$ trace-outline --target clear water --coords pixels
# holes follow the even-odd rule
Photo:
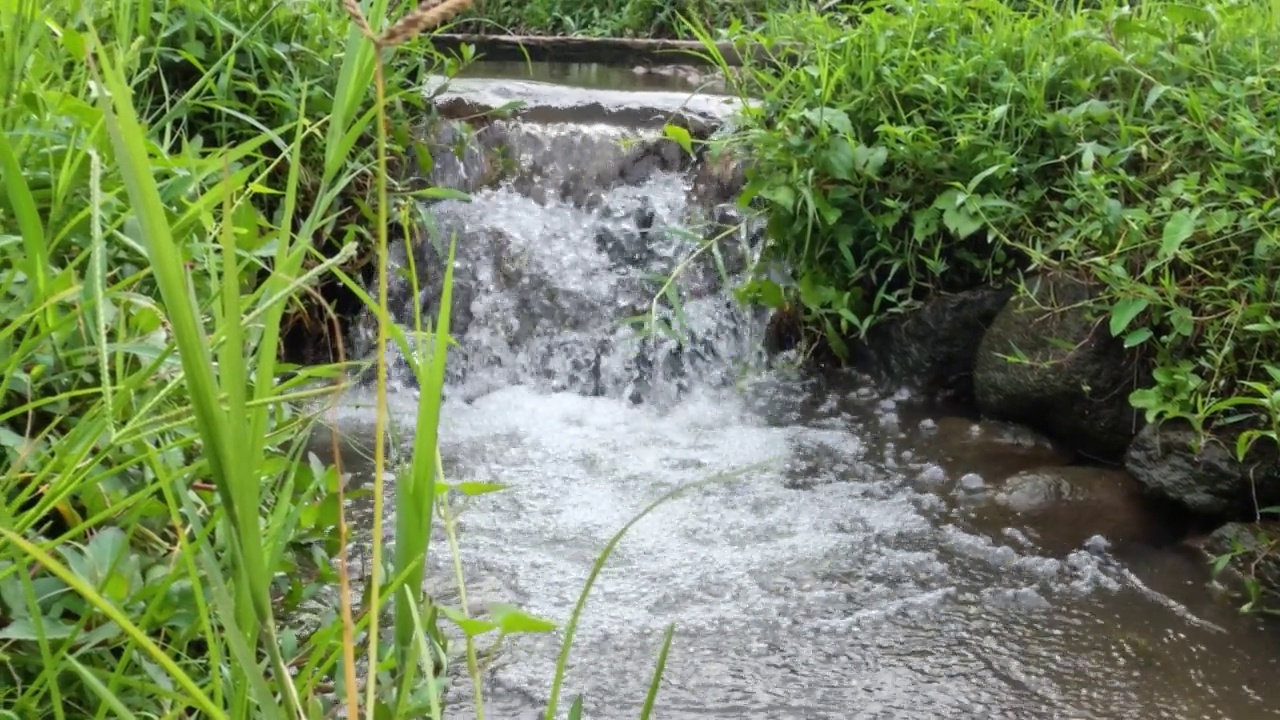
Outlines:
[[[559,191],[579,160],[555,147],[567,136],[608,162],[601,139],[618,135],[618,129],[561,125],[522,132],[553,139],[526,144],[525,173],[464,203],[434,205],[438,226],[458,233],[460,348],[453,356],[441,441],[449,478],[507,483],[509,490],[477,499],[461,517],[460,538],[471,606],[509,601],[561,623],[567,620],[597,553],[632,516],[673,487],[720,478],[660,507],[630,531],[599,578],[577,634],[562,707],[583,692],[587,717],[608,720],[637,717],[667,623],[677,628],[655,715],[662,718],[840,718],[1259,718],[1280,716],[1280,634],[1237,615],[1231,602],[1210,592],[1205,560],[1174,542],[1147,507],[1110,498],[1030,516],[1000,511],[993,497],[1015,471],[1064,463],[1061,453],[1015,428],[973,421],[960,411],[874,388],[855,375],[809,376],[759,363],[760,318],[734,308],[705,266],[681,283],[697,343],[640,342],[616,321],[635,313],[653,291],[645,276],[671,270],[698,242],[676,229],[695,223],[683,199],[689,181],[677,172],[653,172],[640,182],[599,188],[592,202]],[[558,635],[509,639],[488,674],[487,717],[505,719],[541,717],[560,643]],[[361,390],[343,402],[338,426],[353,446],[372,438],[371,398]],[[441,598],[453,597],[452,571],[439,538],[428,585]],[[411,427],[416,390],[402,378],[390,402],[393,422]],[[469,685],[460,679],[450,694],[450,717],[471,717]],[[602,227],[635,252],[622,252],[599,240]]]

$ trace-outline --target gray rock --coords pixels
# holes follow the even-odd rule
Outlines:
[[[1009,477],[994,495],[985,515],[986,520],[1028,529],[1043,549],[1061,554],[1098,542],[1093,538],[1100,535],[1108,544],[1148,542],[1164,535],[1162,519],[1144,496],[1141,487],[1131,476],[1120,470],[1083,466],[1049,466],[1024,471]]]
[[[1081,452],[1099,459],[1119,459],[1140,425],[1141,417],[1127,402],[1135,383],[1131,361],[1120,340],[1109,335],[1104,318],[1091,316],[1084,304],[1091,298],[1092,288],[1071,278],[1042,276],[1028,281],[1030,297],[1018,295],[1000,312],[981,340],[974,373],[975,398],[981,412],[988,416],[1026,424]],[[1002,356],[1022,356],[1026,361],[1011,361]]]
[[[1199,514],[1226,519],[1254,519],[1259,508],[1280,504],[1280,454],[1273,443],[1263,440],[1256,442],[1242,463],[1235,458],[1235,436],[1212,436],[1201,440],[1195,430],[1186,421],[1175,420],[1147,426],[1135,437],[1126,454],[1125,467],[1151,494],[1168,499]]]
[[[864,341],[853,345],[854,362],[862,370],[885,379],[907,384],[927,393],[951,396],[967,400],[973,396],[972,376],[980,343],[986,330],[1010,298],[1013,290],[983,287],[954,294],[940,295],[927,301],[917,310],[875,326]]]
[[[1232,558],[1227,567],[1246,578],[1257,581],[1261,590],[1270,595],[1272,604],[1280,597],[1280,556],[1274,543],[1280,539],[1280,523],[1270,522],[1261,524],[1232,522],[1224,525],[1212,533],[1203,543],[1203,549],[1213,558],[1228,555]]]

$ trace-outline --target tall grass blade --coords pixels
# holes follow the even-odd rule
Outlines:
[[[37,306],[46,302],[50,295],[50,272],[48,262],[48,250],[43,223],[24,173],[9,141],[7,133],[0,129],[0,164],[9,206],[17,221],[22,237],[25,254],[25,272],[29,282],[34,283],[36,290],[32,305]],[[49,333],[55,325],[52,305],[45,305],[41,318],[42,332]]]
[[[434,505],[437,483],[442,480],[437,474],[439,424],[448,346],[452,297],[453,270],[456,247],[456,240],[450,244],[443,283],[443,290],[435,328],[431,334],[430,353],[427,370],[422,378],[417,412],[411,472],[407,482],[398,486],[396,567],[402,569],[412,566],[407,584],[415,592],[412,602],[421,603],[426,558],[429,552],[431,531],[435,513]],[[405,604],[412,601],[408,598],[398,595],[395,624],[397,643],[402,649],[412,644],[415,629]]]
[[[649,720],[651,716],[655,706],[665,668],[666,663],[675,628],[674,624],[669,624],[665,630],[663,642],[653,675],[651,680],[646,698],[641,711],[640,720]]]

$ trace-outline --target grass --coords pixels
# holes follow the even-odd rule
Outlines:
[[[558,629],[512,605],[495,605],[479,618],[425,596],[422,581],[433,523],[442,521],[464,598],[453,496],[499,492],[501,486],[445,481],[437,447],[449,324],[449,271],[439,315],[403,328],[391,322],[386,308],[389,222],[414,196],[397,183],[397,168],[416,147],[407,128],[420,98],[415,81],[425,68],[451,73],[460,61],[433,53],[427,34],[467,1],[420,5],[393,23],[388,2],[284,2],[39,3],[16,0],[0,7],[0,313],[0,718],[323,718],[342,708],[348,718],[440,718],[445,701],[442,678],[456,658],[439,623],[459,627],[478,718],[484,711],[479,639]],[[344,361],[304,367],[281,362],[285,337],[293,323],[336,323],[329,289],[337,284],[378,319],[376,461],[372,576],[356,579],[347,561],[346,482],[340,463],[328,466],[306,451],[316,420],[353,369]],[[422,386],[410,461],[395,467],[384,454],[388,342],[400,344]],[[602,550],[566,626],[546,718],[556,717],[574,632],[595,577],[630,524]],[[318,630],[301,638],[288,622],[303,600],[336,589],[340,605]],[[384,470],[396,476],[396,548],[389,558],[383,544]],[[651,716],[672,635],[668,630],[641,717]],[[358,267],[366,258],[375,265],[377,291],[366,293]],[[694,485],[676,489],[642,511],[633,522]],[[579,696],[569,715],[583,715]]]
[[[676,2],[663,2],[659,0],[607,0],[593,3],[582,0],[534,0],[528,3],[509,0],[483,0],[473,15],[462,15],[452,32],[546,36],[567,35],[571,36],[688,39],[694,37],[681,18],[697,17],[719,31],[730,33],[756,26],[773,13],[815,6],[813,0],[740,0],[728,3],[709,0],[680,0]]]

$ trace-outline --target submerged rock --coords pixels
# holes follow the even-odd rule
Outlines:
[[[942,417],[925,428],[918,426],[918,431],[930,437],[922,446],[922,452],[937,463],[950,477],[959,477],[975,472],[989,483],[998,483],[1013,474],[1038,466],[1063,464],[1070,460],[1070,456],[1047,439],[1025,428],[1013,424],[994,421],[975,421],[958,417]]]
[[[1060,276],[1043,276],[1029,280],[1031,297],[1017,296],[999,313],[981,340],[973,377],[976,402],[983,415],[1024,423],[1092,457],[1109,460],[1121,457],[1140,424],[1140,416],[1127,401],[1135,382],[1130,360],[1119,339],[1111,337],[1103,320],[1092,315],[1087,306],[1094,289],[1078,280]],[[1006,356],[1022,358],[1009,361]]]
[[[992,497],[992,503],[983,513],[990,520],[997,520],[1029,531],[1045,551],[1062,554],[1078,549],[1096,535],[1113,544],[1148,542],[1164,533],[1163,523],[1155,510],[1145,499],[1140,484],[1122,470],[1083,466],[1047,466],[1020,472],[1009,477]]]
[[[1146,426],[1134,439],[1125,456],[1126,469],[1153,494],[1175,502],[1198,514],[1225,519],[1252,519],[1259,508],[1280,504],[1280,454],[1274,444],[1264,439],[1255,443],[1243,462],[1237,461],[1235,452],[1236,440],[1232,436],[1199,438],[1197,432],[1186,421],[1175,420]]]
[[[869,332],[866,340],[854,346],[854,360],[864,370],[895,382],[911,385],[927,393],[968,399],[973,397],[973,373],[980,343],[985,332],[1011,296],[1013,290],[983,287],[954,294],[940,295],[927,301],[918,309],[878,325]]]

